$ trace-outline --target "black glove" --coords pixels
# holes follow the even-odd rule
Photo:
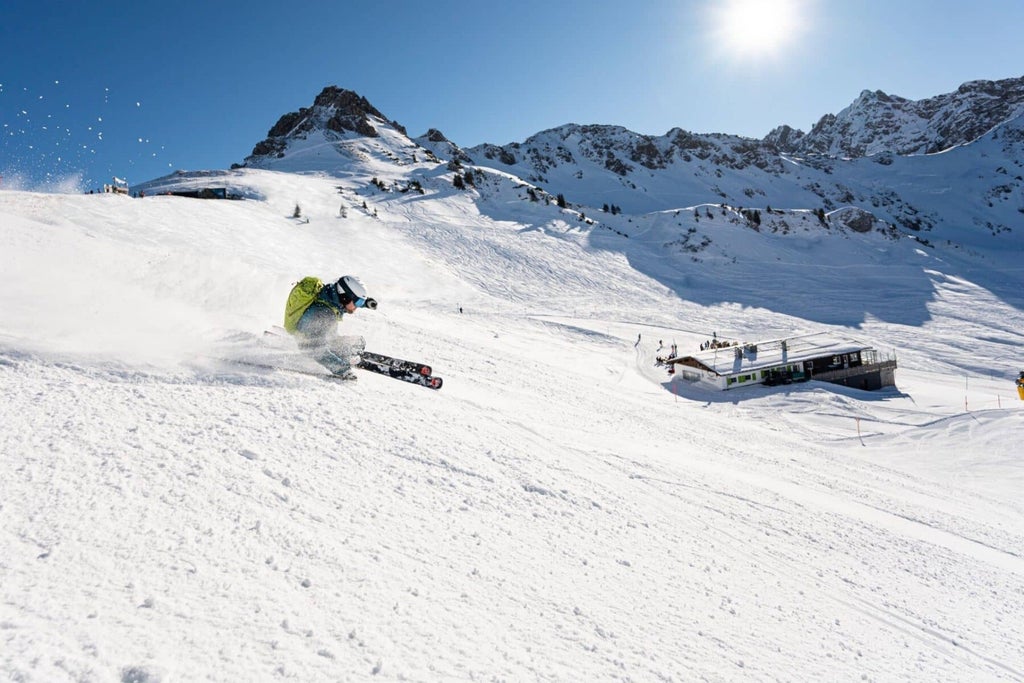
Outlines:
[[[376,309],[378,304],[375,299],[371,298],[367,298],[364,303],[364,307],[372,310]]]

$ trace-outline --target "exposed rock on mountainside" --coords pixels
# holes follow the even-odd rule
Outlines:
[[[462,163],[472,163],[472,161],[466,153],[457,145],[451,141],[438,129],[431,128],[425,135],[414,139],[416,143],[430,151],[439,159],[445,159]]]
[[[978,80],[963,84],[954,92],[917,101],[913,101],[879,91],[864,90],[852,104],[837,115],[827,115],[821,118],[809,134],[775,141],[783,152],[814,153],[856,158],[888,151],[900,155],[934,153],[972,142],[999,124],[1024,114],[1024,78],[995,81]]]
[[[371,117],[387,122],[386,117],[361,96],[355,92],[328,85],[316,98],[311,108],[301,108],[297,111],[283,115],[270,130],[266,139],[256,144],[251,157],[281,156],[291,140],[304,137],[315,129],[342,134],[348,131],[367,137],[378,137],[379,133]],[[390,125],[404,134],[406,129],[391,120]]]
[[[837,222],[855,232],[864,233],[869,232],[875,228],[878,221],[870,212],[854,207],[849,207],[835,212],[830,217],[832,221]]]

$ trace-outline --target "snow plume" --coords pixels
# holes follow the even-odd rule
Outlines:
[[[49,179],[35,188],[36,191],[60,194],[72,194],[84,192],[85,183],[82,171],[73,173]]]
[[[0,172],[0,191],[20,191],[57,194],[78,194],[84,191],[85,183],[81,172],[73,172],[60,175],[47,175],[41,178],[34,179],[13,168]]]
[[[95,227],[105,221],[104,215],[123,215],[133,208],[128,198],[118,195],[60,197],[40,194],[33,197],[28,215],[11,217],[7,227],[20,249],[4,251],[4,267],[11,276],[5,313],[8,333],[37,351],[65,352],[70,350],[123,360],[150,361],[181,360],[201,345],[212,327],[224,324],[224,311],[209,309],[210,300],[223,305],[226,299],[236,298],[241,311],[254,297],[241,289],[252,286],[249,269],[232,273],[230,264],[215,265],[201,246],[154,242],[153,231],[173,230],[173,226],[159,226],[149,222],[137,223],[127,216],[118,235],[98,234]]]

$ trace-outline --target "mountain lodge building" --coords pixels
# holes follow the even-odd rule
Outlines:
[[[858,341],[836,337],[827,333],[814,333],[805,335],[728,346],[720,344],[691,355],[673,357],[665,361],[670,367],[669,373],[685,381],[699,382],[725,390],[758,384],[770,386],[814,379],[866,390],[872,390],[895,385],[894,372],[897,366],[895,357],[882,357],[878,351]]]

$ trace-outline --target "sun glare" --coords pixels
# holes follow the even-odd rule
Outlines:
[[[712,29],[711,33],[715,49],[731,60],[748,62],[760,59],[781,57],[787,47],[793,43],[808,23],[808,0],[716,0],[708,11]]]

